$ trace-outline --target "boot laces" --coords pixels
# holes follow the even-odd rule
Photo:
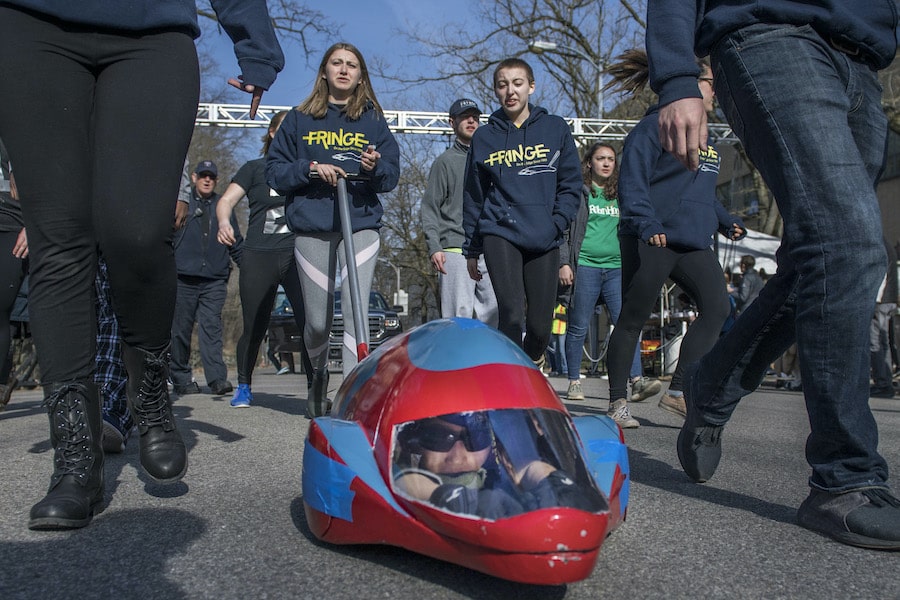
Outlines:
[[[140,427],[146,427],[163,426],[167,431],[174,428],[170,403],[166,387],[165,364],[163,360],[155,357],[146,357],[143,376],[138,391],[134,409],[137,414]]]
[[[698,441],[703,444],[708,445],[714,445],[718,443],[722,433],[723,427],[721,426],[708,425],[700,429],[698,436]]]
[[[45,399],[43,404],[50,412],[56,440],[54,460],[55,469],[51,479],[54,486],[65,475],[75,476],[79,481],[85,481],[92,466],[94,459],[83,399],[87,393],[82,384],[65,384]]]

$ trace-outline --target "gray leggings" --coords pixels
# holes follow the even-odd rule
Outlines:
[[[340,266],[343,327],[342,369],[345,376],[355,367],[358,361],[353,312],[349,302],[351,297],[346,266],[346,257],[342,235],[338,232],[298,234],[295,240],[295,256],[300,279],[306,314],[304,338],[313,367],[319,369],[327,367],[330,332],[333,318],[335,280],[336,268]],[[364,230],[353,233],[353,239],[361,296],[363,300],[363,311],[368,319],[368,301],[380,246],[380,238],[377,230]],[[364,329],[368,338],[368,323]]]

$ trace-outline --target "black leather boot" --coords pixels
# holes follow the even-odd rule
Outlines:
[[[87,381],[47,385],[44,390],[50,425],[50,438],[54,451],[54,470],[47,495],[30,510],[29,528],[34,530],[80,528],[89,524],[96,508],[102,503],[104,494],[103,477],[102,424],[99,394],[95,384]]]
[[[307,415],[311,418],[323,416],[328,412],[331,403],[327,397],[329,374],[327,367],[319,368],[314,370],[311,383],[308,387]]]
[[[187,453],[182,437],[177,430],[167,386],[168,364],[168,348],[153,353],[123,344],[123,359],[128,373],[127,394],[130,408],[138,427],[141,466],[151,479],[158,483],[165,484],[175,483],[183,477],[187,469]]]

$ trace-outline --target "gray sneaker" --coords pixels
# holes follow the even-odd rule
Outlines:
[[[611,402],[607,413],[607,416],[614,420],[622,429],[631,428],[638,428],[640,425],[638,421],[632,417],[628,409],[627,403],[626,399],[622,398],[615,401]]]
[[[125,448],[126,439],[122,432],[110,422],[103,420],[102,425],[102,447],[105,453],[120,453],[124,452]]]
[[[200,394],[200,389],[198,383],[194,381],[184,385],[174,385],[173,389],[174,389],[175,394],[181,396],[193,394]]]
[[[573,381],[569,384],[566,396],[568,400],[579,401],[585,400],[585,397],[580,381]]]
[[[632,384],[632,393],[630,397],[630,402],[640,402],[653,396],[661,390],[662,386],[661,382],[656,379],[651,379],[643,376]]]
[[[671,395],[667,392],[662,395],[658,405],[658,407],[684,419],[687,413],[685,402],[684,395],[677,396]]]

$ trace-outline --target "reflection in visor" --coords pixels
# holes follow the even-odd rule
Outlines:
[[[560,411],[514,409],[450,414],[404,423],[395,427],[392,475],[395,490],[404,497],[452,512],[495,520],[547,507],[571,507],[593,512],[605,511],[609,506],[585,468],[570,421]]]

